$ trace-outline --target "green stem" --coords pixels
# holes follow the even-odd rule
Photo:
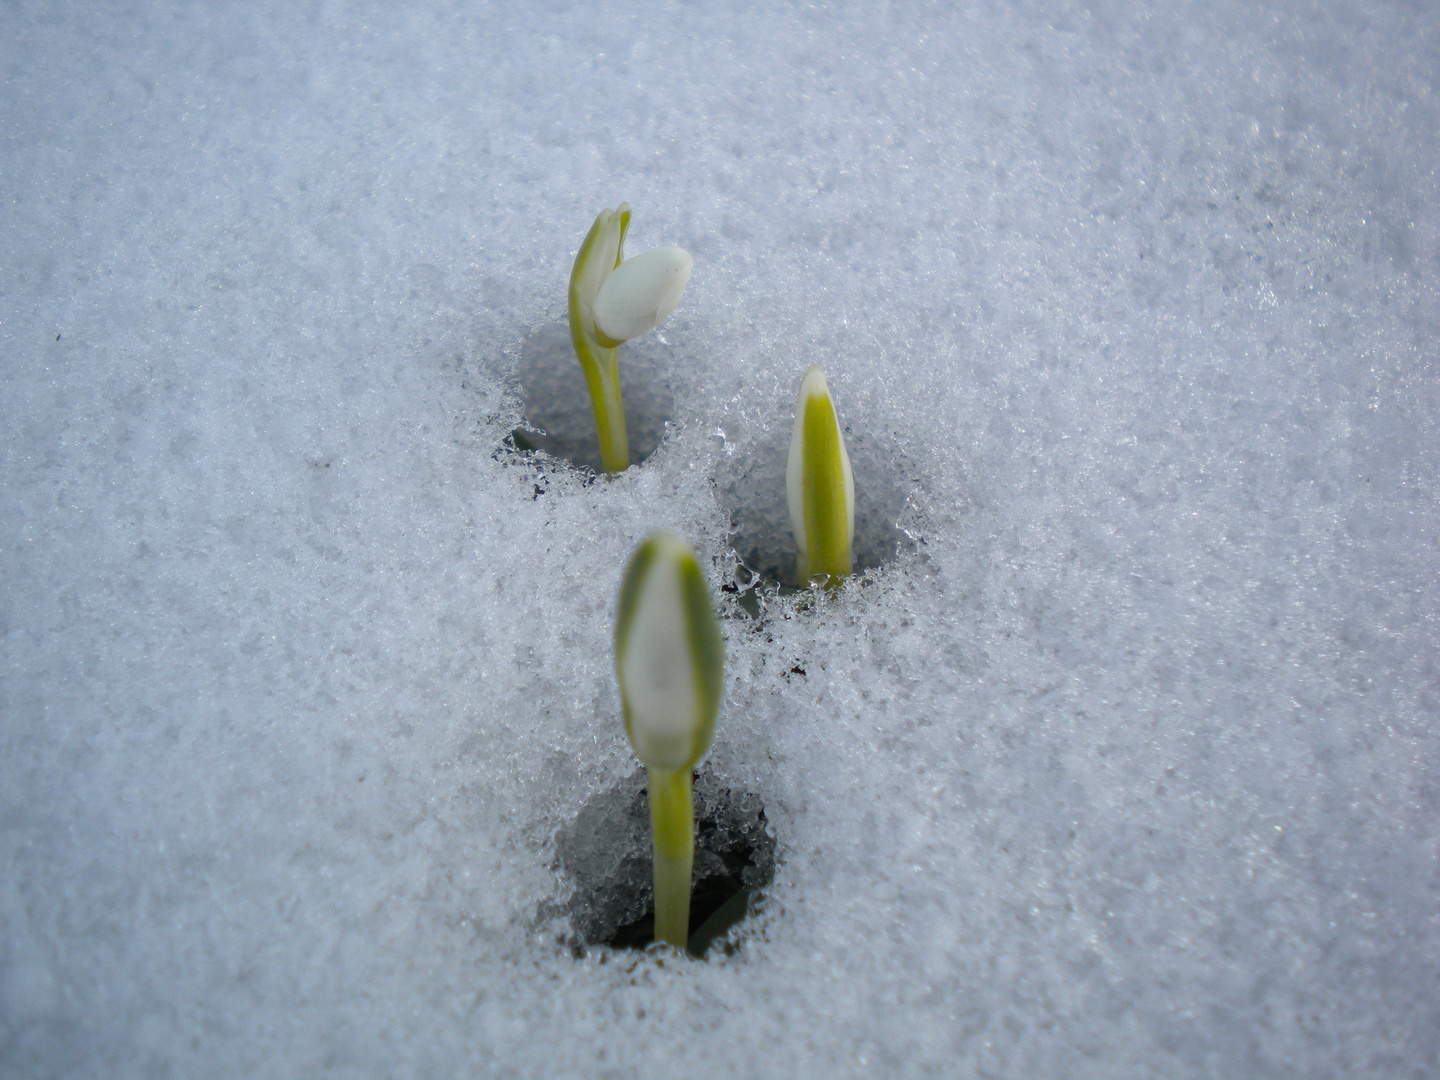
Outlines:
[[[655,914],[655,939],[683,950],[688,942],[689,914],[694,841],[693,820],[692,773],[688,767],[674,772],[648,769],[654,860]]]
[[[630,465],[627,433],[618,374],[618,349],[595,346],[586,341],[584,349],[577,347],[589,392],[597,430],[602,467],[607,472],[624,472]]]

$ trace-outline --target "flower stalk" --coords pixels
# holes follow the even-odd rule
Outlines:
[[[688,939],[694,840],[692,770],[687,768],[676,771],[647,770],[654,857],[655,939],[684,949]]]
[[[802,584],[820,584],[835,589],[853,570],[854,486],[852,470],[834,404],[821,369],[814,364],[806,370],[799,392],[786,472],[787,502],[797,550],[798,575]]]
[[[709,748],[722,691],[725,649],[707,585],[692,551],[675,535],[660,530],[646,539],[633,554],[622,581],[615,630],[615,657],[625,728],[636,754],[648,772],[654,861],[655,939],[683,949],[688,941],[690,893],[694,840],[692,769]]]

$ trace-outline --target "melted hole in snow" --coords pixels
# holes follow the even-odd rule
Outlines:
[[[650,825],[645,771],[638,770],[621,783],[595,796],[581,809],[574,822],[556,834],[556,851],[559,864],[574,885],[572,896],[554,911],[569,918],[577,953],[586,946],[643,949],[653,941],[653,893]],[[731,954],[738,946],[729,932],[752,911],[773,878],[775,839],[768,831],[763,805],[756,795],[727,785],[702,764],[694,781],[696,836],[691,902],[689,952],[702,957],[713,945]]]
[[[524,400],[524,424],[506,440],[519,450],[544,452],[596,473],[601,470],[598,443],[587,385],[575,353],[567,322],[558,322],[538,329],[524,342],[517,372]],[[670,375],[673,363],[668,346],[654,333],[622,345],[619,354],[620,381],[632,464],[645,460],[657,448],[674,413],[674,396]]]
[[[759,591],[792,592],[802,587],[797,575],[796,547],[789,517],[785,476],[791,429],[789,420],[761,439],[726,460],[716,481],[731,522],[731,544],[738,561],[733,580],[721,586],[727,592],[740,592],[740,606],[752,615],[760,614]],[[918,547],[913,528],[907,531],[903,524],[914,516],[912,506],[917,489],[916,471],[893,441],[848,426],[843,430],[855,484],[854,570],[856,574],[888,564],[902,551]]]

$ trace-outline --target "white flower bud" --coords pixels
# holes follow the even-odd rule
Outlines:
[[[787,464],[786,479],[788,508],[797,549],[798,572],[803,585],[818,577],[834,588],[853,568],[854,486],[851,466],[834,406],[822,370],[814,364],[806,370],[800,389]]]
[[[706,582],[690,548],[674,535],[660,530],[646,539],[633,555],[622,583],[615,632],[615,660],[626,730],[638,758],[649,769],[667,772],[690,769],[708,749],[720,701],[724,663],[723,641]]]
[[[593,313],[596,328],[605,339],[618,343],[640,336],[665,320],[674,311],[691,276],[694,261],[683,248],[668,245],[625,260],[603,279],[594,302]]]

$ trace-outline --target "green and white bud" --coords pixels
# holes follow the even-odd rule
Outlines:
[[[616,208],[601,210],[581,246],[573,265],[569,291],[569,315],[572,341],[586,378],[596,421],[603,469],[608,472],[622,471],[629,466],[629,451],[618,377],[618,345],[651,330],[673,312],[689,280],[694,261],[679,247],[663,247],[626,261],[622,249],[632,210],[626,202]]]
[[[683,949],[688,942],[690,895],[694,843],[692,769],[709,747],[721,698],[724,669],[724,644],[708,587],[690,547],[671,533],[659,530],[644,541],[632,557],[621,586],[615,631],[615,657],[625,728],[635,752],[648,771],[654,861],[655,939]]]
[[[854,487],[852,470],[836,412],[821,368],[812,364],[803,377],[798,398],[786,473],[787,503],[797,550],[799,580],[803,583],[823,583],[833,588],[853,571]]]
[[[638,758],[648,768],[670,772],[692,768],[708,749],[720,701],[724,664],[724,646],[709,590],[693,553],[683,541],[667,531],[656,531],[634,553],[622,583],[615,632],[615,660],[626,730]]]

